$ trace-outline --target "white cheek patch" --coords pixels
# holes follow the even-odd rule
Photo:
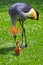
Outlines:
[[[34,9],[33,8],[31,9],[30,10],[27,14],[26,12],[26,16],[31,17],[36,19],[37,17],[37,15]]]

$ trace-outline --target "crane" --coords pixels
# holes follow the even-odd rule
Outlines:
[[[23,35],[25,39],[25,47],[29,46],[27,45],[26,36],[26,31],[24,27],[24,21],[29,18],[30,19],[38,20],[39,18],[39,12],[38,14],[37,9],[36,11],[33,7],[26,3],[16,3],[12,5],[11,6],[9,9],[9,14],[11,18],[12,24],[12,26],[16,26],[16,22],[19,21],[19,22],[22,27],[22,44],[23,42]],[[16,39],[16,35],[14,35],[14,39]]]

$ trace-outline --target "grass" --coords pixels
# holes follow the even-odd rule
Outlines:
[[[26,30],[27,40],[29,47],[27,48],[23,48],[22,54],[18,56],[16,56],[14,51],[15,43],[13,36],[9,30],[10,26],[11,28],[11,24],[10,20],[11,22],[9,15],[8,14],[8,10],[11,5],[16,2],[17,2],[17,0],[16,1],[14,0],[6,0],[8,1],[4,0],[0,0],[0,65],[43,65],[43,0],[39,1],[41,0],[33,0],[35,1],[31,0],[27,1],[29,0],[22,1],[24,0],[18,0],[19,3],[20,2],[25,2],[32,5],[33,7],[39,11],[40,16],[39,17],[39,21],[31,20],[29,20],[29,19],[25,21],[24,25]],[[20,40],[20,44],[22,39],[21,36],[21,30],[20,31],[20,32],[17,38],[18,39]],[[21,29],[21,28],[20,24],[17,22],[17,26]]]

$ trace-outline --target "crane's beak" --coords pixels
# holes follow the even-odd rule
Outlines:
[[[39,20],[39,13],[35,10],[36,11],[37,19],[35,20]]]

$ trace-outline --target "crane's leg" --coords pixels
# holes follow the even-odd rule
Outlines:
[[[22,45],[23,43],[23,35],[25,38],[25,47],[27,47],[26,35],[24,26],[24,22],[23,21],[21,22],[20,23],[22,27]]]
[[[21,24],[22,28],[22,42],[21,47],[23,44],[23,35],[24,37],[23,28],[23,24],[20,20],[19,23]]]
[[[25,28],[23,27],[24,36],[25,40],[25,47],[27,47],[27,45],[26,34]]]

